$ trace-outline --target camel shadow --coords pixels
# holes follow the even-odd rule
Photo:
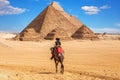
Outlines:
[[[38,74],[54,74],[56,73],[50,72],[38,72]]]

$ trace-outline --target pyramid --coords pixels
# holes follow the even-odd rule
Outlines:
[[[23,41],[27,40],[26,41],[32,40],[33,41],[38,41],[42,39],[49,39],[50,36],[49,35],[53,33],[54,29],[55,31],[59,31],[54,33],[57,34],[55,35],[59,34],[60,37],[61,34],[60,33],[57,33],[61,31],[60,30],[64,31],[65,31],[66,39],[67,37],[71,38],[71,34],[72,35],[84,24],[81,22],[75,17],[66,13],[60,5],[56,2],[53,2],[48,6],[33,20],[21,33],[17,35],[14,39]],[[61,39],[63,38],[62,36]],[[59,30],[57,29],[61,29]],[[57,37],[59,36],[55,36]]]
[[[56,28],[49,33],[48,32],[47,36],[44,38],[48,40],[53,40],[58,37],[64,40],[71,39],[63,28],[58,27]]]
[[[74,34],[73,33],[71,37],[75,39],[98,39],[98,37],[94,34],[92,30],[91,30],[87,27],[85,26],[87,25],[82,25]]]

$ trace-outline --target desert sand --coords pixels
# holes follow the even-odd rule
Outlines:
[[[120,40],[100,40],[96,41],[84,40],[76,40],[66,41],[62,41],[62,46],[65,52],[65,57],[64,61],[65,71],[63,75],[58,72],[56,75],[55,71],[55,65],[53,60],[50,60],[51,55],[50,52],[50,46],[51,48],[54,44],[54,40],[50,41],[49,40],[37,42],[27,41],[20,41],[6,40],[5,34],[0,35],[0,80],[120,80]],[[59,64],[59,68],[60,70],[60,66]]]

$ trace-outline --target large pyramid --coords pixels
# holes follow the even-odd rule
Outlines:
[[[37,41],[43,39],[53,39],[57,37],[60,37],[61,39],[65,38],[63,39],[71,38],[72,35],[75,34],[75,33],[78,29],[84,25],[83,23],[78,20],[78,19],[73,16],[66,13],[61,6],[58,6],[60,5],[56,2],[52,2],[49,6],[44,9],[32,22],[19,34],[15,37],[15,39],[20,40],[30,40]],[[65,34],[58,33],[61,31],[59,30],[63,30],[61,32]],[[49,36],[53,34],[54,34],[54,36]],[[93,35],[95,34],[93,33],[92,33]],[[90,32],[91,34],[91,31]],[[58,35],[60,36],[57,36]],[[65,37],[62,37],[63,36]]]

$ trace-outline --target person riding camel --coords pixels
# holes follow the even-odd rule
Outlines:
[[[56,38],[55,45],[52,49],[52,53],[51,51],[52,57],[50,59],[52,60],[53,59],[55,54],[60,55],[58,56],[63,56],[64,58],[64,52],[61,46],[60,38]]]

